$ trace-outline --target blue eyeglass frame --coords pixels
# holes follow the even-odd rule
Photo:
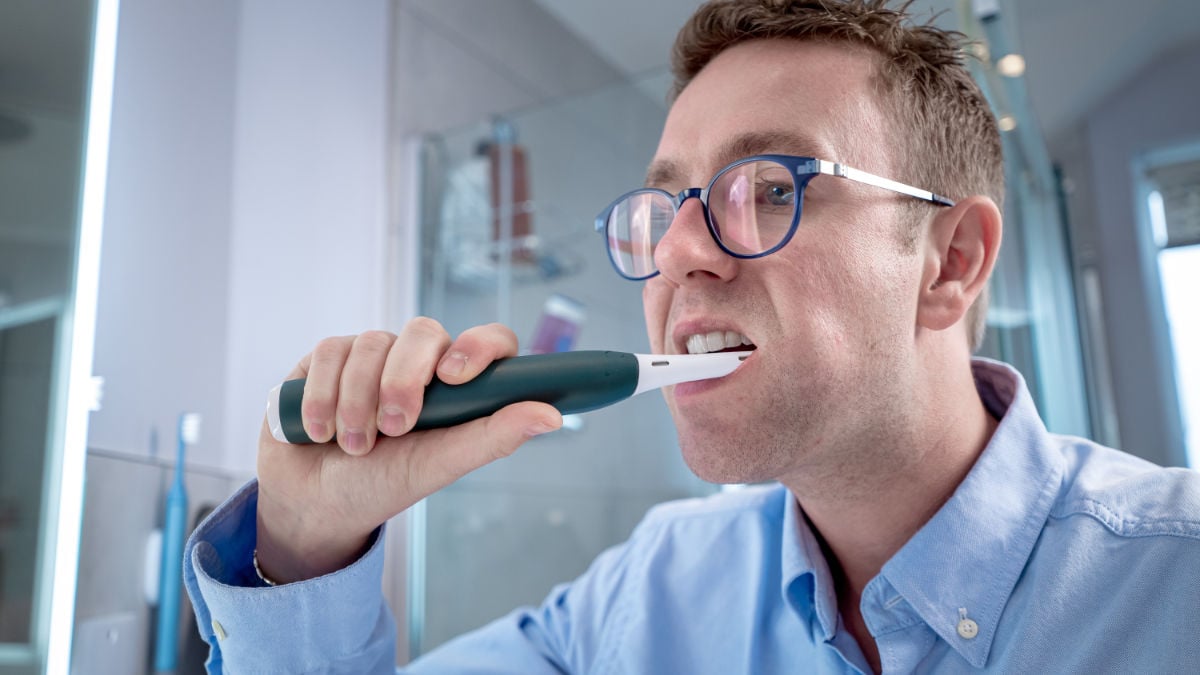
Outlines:
[[[609,262],[621,277],[635,281],[650,279],[661,272],[656,268],[652,273],[642,276],[631,276],[622,271],[608,242],[607,230],[609,218],[616,207],[634,196],[645,194],[665,195],[674,209],[673,221],[686,199],[695,198],[700,200],[708,230],[714,241],[723,252],[738,259],[751,259],[764,257],[777,251],[789,243],[797,229],[801,218],[804,190],[812,179],[820,175],[829,175],[881,188],[940,206],[952,207],[956,203],[941,195],[885,178],[838,163],[810,157],[773,154],[764,154],[743,158],[731,163],[716,173],[705,188],[686,188],[675,194],[656,188],[641,188],[623,194],[602,210],[595,220],[595,230],[604,237]],[[708,205],[709,194],[718,179],[738,166],[757,161],[771,161],[788,169],[793,177],[795,205],[793,219],[786,234],[778,244],[763,252],[751,254],[738,253],[730,249],[722,242]]]

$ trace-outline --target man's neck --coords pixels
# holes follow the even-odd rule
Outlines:
[[[908,405],[908,423],[891,426],[886,436],[864,440],[879,451],[864,453],[845,448],[844,457],[854,458],[822,471],[808,472],[783,482],[797,498],[818,539],[832,575],[843,626],[854,637],[873,672],[881,672],[880,653],[860,611],[861,596],[868,582],[878,574],[886,562],[947,502],[988,443],[998,424],[980,400],[970,369],[933,369],[925,372],[956,373],[948,380],[925,383],[923,391],[915,391]]]
[[[926,398],[911,409],[921,411],[904,430],[899,429],[887,439],[876,439],[890,445],[883,453],[872,455],[868,466],[841,465],[841,478],[803,476],[782,481],[798,499],[811,525],[822,541],[827,561],[837,583],[839,598],[860,596],[867,583],[878,574],[884,564],[940,509],[961,483],[992,436],[997,424],[979,399],[970,370],[950,382],[941,382],[913,395]]]

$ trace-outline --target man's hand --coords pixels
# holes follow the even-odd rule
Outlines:
[[[511,330],[496,323],[469,329],[452,342],[444,327],[429,318],[417,318],[408,323],[399,335],[379,331],[322,340],[285,379],[307,378],[301,411],[306,432],[319,445],[299,446],[280,443],[271,436],[264,419],[259,441],[257,535],[258,560],[264,575],[281,584],[311,578],[340,569],[360,556],[372,531],[386,520],[471,471],[509,454],[531,437],[560,428],[562,415],[547,403],[527,402],[510,405],[490,416],[454,427],[409,433],[421,409],[425,388],[435,376],[450,385],[471,380],[496,359],[517,354],[517,339]]]

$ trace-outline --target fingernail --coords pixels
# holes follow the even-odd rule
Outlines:
[[[343,432],[343,446],[350,454],[360,454],[366,451],[366,437],[364,432],[360,430],[347,430]]]
[[[525,430],[525,435],[528,437],[535,437],[555,430],[557,428],[545,422],[538,422],[528,426]]]
[[[466,354],[456,351],[448,354],[444,357],[439,366],[439,371],[447,375],[456,376],[462,373],[465,368],[468,358]]]
[[[399,408],[391,407],[386,407],[381,413],[378,427],[386,433],[393,435],[397,435],[403,432],[406,427],[406,418]]]

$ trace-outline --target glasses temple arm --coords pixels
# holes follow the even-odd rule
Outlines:
[[[820,173],[849,179],[858,182],[878,187],[943,206],[954,206],[954,201],[926,190],[920,189],[841,164],[824,160],[814,160],[816,171]]]

